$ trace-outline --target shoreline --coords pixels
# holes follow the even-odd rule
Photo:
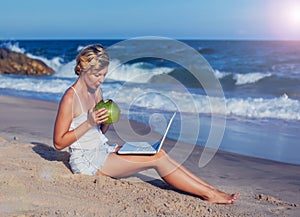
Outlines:
[[[165,185],[153,171],[147,171],[130,178],[116,180],[105,177],[90,177],[82,175],[73,175],[68,168],[67,163],[68,154],[66,150],[60,152],[53,149],[52,141],[53,127],[58,105],[57,103],[5,96],[0,95],[1,124],[0,141],[1,155],[0,166],[2,183],[0,201],[1,214],[14,215],[32,213],[37,215],[41,213],[47,216],[56,216],[55,212],[60,212],[68,216],[73,216],[74,209],[81,215],[85,212],[97,213],[102,212],[114,216],[119,213],[122,208],[125,217],[133,213],[138,215],[153,216],[162,215],[163,212],[179,215],[176,209],[183,215],[194,213],[195,214],[229,216],[252,216],[254,211],[259,216],[296,216],[299,211],[300,197],[300,166],[256,158],[222,151],[218,151],[214,158],[203,168],[198,167],[199,156],[204,148],[198,146],[194,147],[187,159],[183,159],[183,165],[206,181],[227,192],[240,192],[241,196],[236,204],[229,206],[213,205],[192,196],[181,194]],[[112,143],[122,143],[115,130],[112,126],[107,133],[107,136]],[[139,132],[147,133],[150,129],[142,124],[131,122],[132,126]],[[77,208],[76,192],[84,195],[82,205]],[[59,204],[55,201],[60,195],[68,199],[68,204]],[[163,146],[167,152],[171,150],[174,142],[168,138],[168,144]],[[143,208],[128,204],[122,197],[128,198]],[[106,211],[111,205],[109,201],[114,202],[113,209],[110,214]],[[178,207],[170,202],[179,198]],[[125,129],[125,120],[121,119],[120,126]],[[174,154],[176,160],[180,159],[180,151]],[[189,146],[183,143],[181,152]],[[159,196],[160,203],[152,204]],[[101,193],[103,197],[95,195],[95,191]],[[91,204],[91,200],[100,205]],[[114,187],[120,191],[113,191]],[[129,139],[132,135],[127,135]]]

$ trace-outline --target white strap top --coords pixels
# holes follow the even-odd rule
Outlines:
[[[100,128],[100,126],[95,126],[78,139],[72,144],[71,144],[70,148],[81,149],[86,149],[90,150],[95,148],[99,146],[100,145],[104,145],[108,140],[102,132]],[[77,97],[80,104],[81,110],[82,113],[78,116],[74,118],[73,118],[72,122],[70,126],[70,130],[74,130],[76,128],[85,121],[87,120],[87,112],[84,112],[82,104],[79,96],[76,91],[74,87],[72,87]]]

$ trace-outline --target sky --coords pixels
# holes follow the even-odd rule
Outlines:
[[[0,0],[0,40],[29,39],[125,39],[143,36],[155,36],[168,37],[176,39],[204,39],[271,40],[300,40],[300,0],[105,0],[25,0]]]

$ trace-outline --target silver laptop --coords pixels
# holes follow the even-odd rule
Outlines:
[[[172,122],[176,114],[176,112],[175,111],[169,122],[166,130],[161,140],[156,142],[127,142],[119,149],[118,154],[155,154],[160,151],[161,148],[163,144],[169,130]]]

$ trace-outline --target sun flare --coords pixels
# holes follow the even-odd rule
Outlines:
[[[268,13],[270,18],[270,22],[271,30],[273,33],[275,37],[285,40],[300,40],[300,1],[298,0],[287,0],[283,1],[272,1],[273,4],[270,4]]]
[[[291,9],[287,11],[288,15],[288,17],[290,25],[300,28],[300,6],[298,5],[296,6],[294,6],[290,8]]]

